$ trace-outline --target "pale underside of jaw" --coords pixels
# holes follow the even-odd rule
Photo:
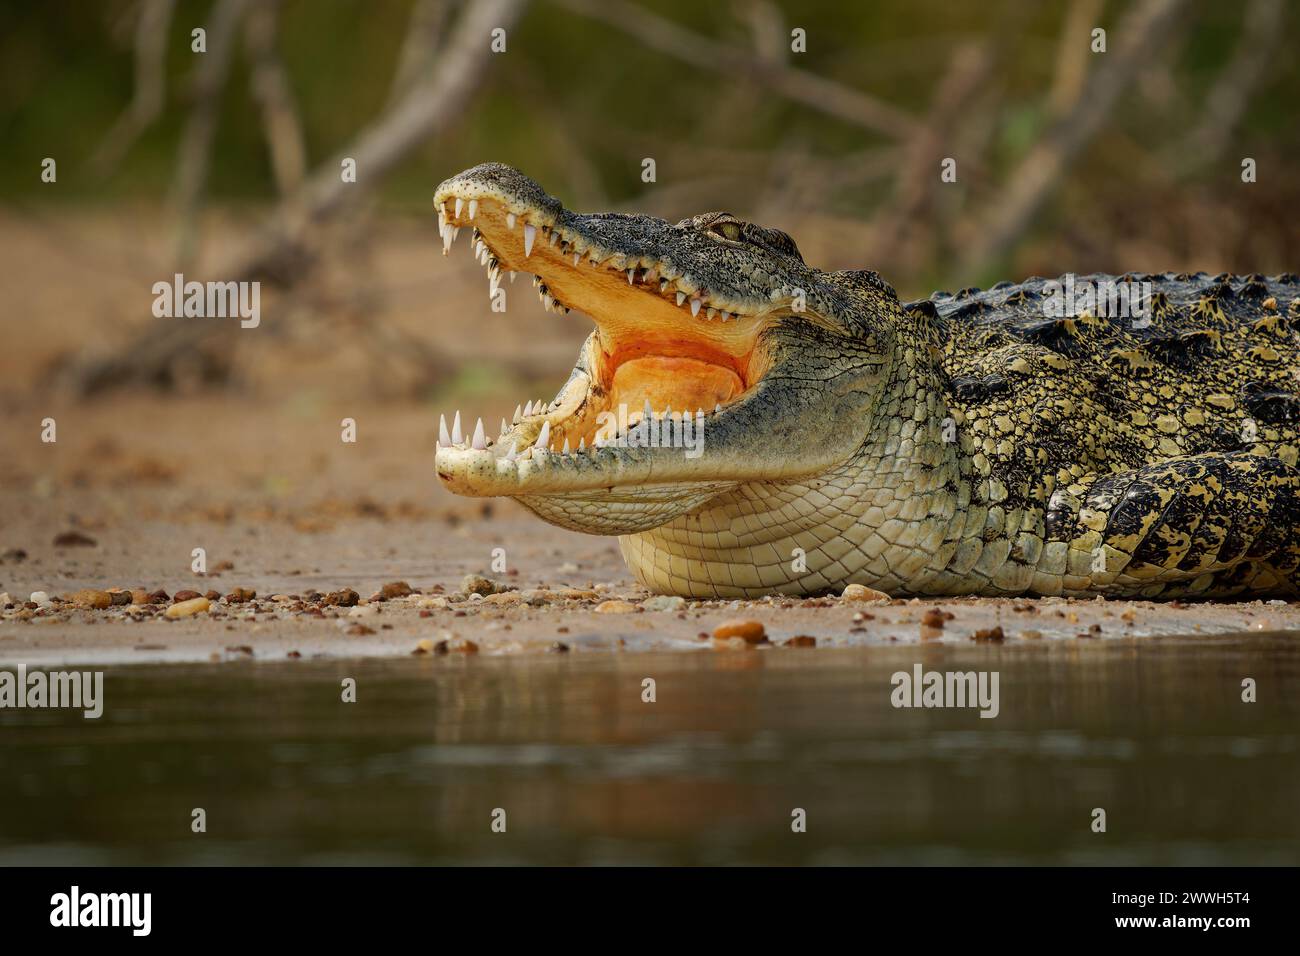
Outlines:
[[[445,481],[454,472],[479,480],[504,479],[511,485],[542,469],[579,470],[610,464],[628,433],[646,420],[658,429],[680,428],[683,419],[698,426],[745,394],[765,372],[765,358],[754,348],[758,333],[774,312],[769,308],[715,297],[660,260],[637,259],[606,249],[542,211],[493,196],[470,198],[451,196],[437,203],[445,256],[462,228],[472,223],[471,253],[488,271],[490,295],[495,296],[506,273],[531,272],[544,308],[565,314],[575,307],[591,313],[598,331],[585,347],[581,367],[553,402],[531,401],[517,406],[510,422],[503,418],[495,436],[479,420],[472,430],[462,426],[459,412],[440,419],[438,467]]]

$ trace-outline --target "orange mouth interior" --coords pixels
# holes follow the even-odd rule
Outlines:
[[[524,255],[522,228],[518,221],[511,229],[500,206],[490,200],[479,203],[474,222],[502,269],[538,276],[556,302],[589,315],[597,327],[595,349],[587,355],[592,378],[581,393],[561,394],[557,405],[534,412],[551,423],[551,444],[558,450],[566,440],[571,448],[593,444],[602,428],[601,411],[620,415],[620,406],[626,406],[626,422],[632,426],[642,418],[647,402],[656,418],[669,408],[675,413],[709,413],[742,397],[765,373],[769,363],[757,340],[765,321],[749,315],[725,321],[707,319],[703,305],[696,316],[660,290],[658,278],[629,283],[626,271],[612,263],[593,264],[585,251],[574,264],[572,252],[538,228],[530,254]]]

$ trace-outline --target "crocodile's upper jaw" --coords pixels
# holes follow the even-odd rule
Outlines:
[[[780,233],[758,238],[775,246],[750,250],[707,223],[732,223],[723,213],[672,224],[643,216],[583,216],[569,212],[526,177],[508,167],[488,163],[442,183],[435,196],[446,253],[457,231],[470,228],[474,256],[488,268],[491,291],[496,294],[506,271],[531,274],[547,309],[585,311],[596,324],[566,385],[549,405],[523,409],[501,435],[490,437],[478,429],[443,429],[436,461],[440,480],[459,495],[513,495],[554,523],[587,531],[622,533],[658,526],[739,482],[810,474],[850,455],[861,436],[848,429],[812,429],[781,370],[802,329],[824,336],[840,331],[816,313],[792,314],[796,294],[802,303],[820,274],[806,268],[795,250],[783,263]],[[614,434],[640,422],[648,409],[673,447],[636,447]],[[665,412],[674,427],[662,427]]]

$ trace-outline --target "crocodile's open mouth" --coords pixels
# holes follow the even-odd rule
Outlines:
[[[533,493],[610,485],[621,454],[632,448],[663,455],[698,456],[703,453],[703,434],[731,407],[749,395],[771,367],[761,334],[777,313],[770,302],[734,299],[701,287],[684,271],[654,254],[635,255],[608,247],[580,218],[466,184],[444,184],[435,197],[445,254],[459,232],[468,232],[473,255],[487,270],[491,297],[511,293],[506,277],[530,276],[546,309],[557,311],[581,310],[596,324],[568,381],[553,401],[524,403],[493,435],[480,422],[471,428],[456,415],[440,426],[438,474],[452,490],[465,494],[490,495]]]

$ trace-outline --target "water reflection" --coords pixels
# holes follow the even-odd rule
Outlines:
[[[0,862],[761,863],[936,863],[941,862],[1294,863],[1300,860],[1300,636],[1254,633],[1236,638],[880,648],[846,650],[556,656],[121,668],[106,673],[106,715],[97,722],[52,711],[0,711]],[[974,710],[894,709],[889,675],[919,662],[927,669],[1000,671],[1001,716],[986,721]],[[1108,833],[1090,832],[1093,807],[1107,808]],[[194,807],[207,810],[208,833],[189,832]],[[1244,677],[1257,681],[1259,703],[1240,702]],[[344,677],[357,680],[357,703],[339,700]],[[790,832],[792,809],[807,811],[807,833]],[[490,832],[491,812],[507,810],[507,833]],[[655,679],[656,702],[642,702],[643,679]]]

